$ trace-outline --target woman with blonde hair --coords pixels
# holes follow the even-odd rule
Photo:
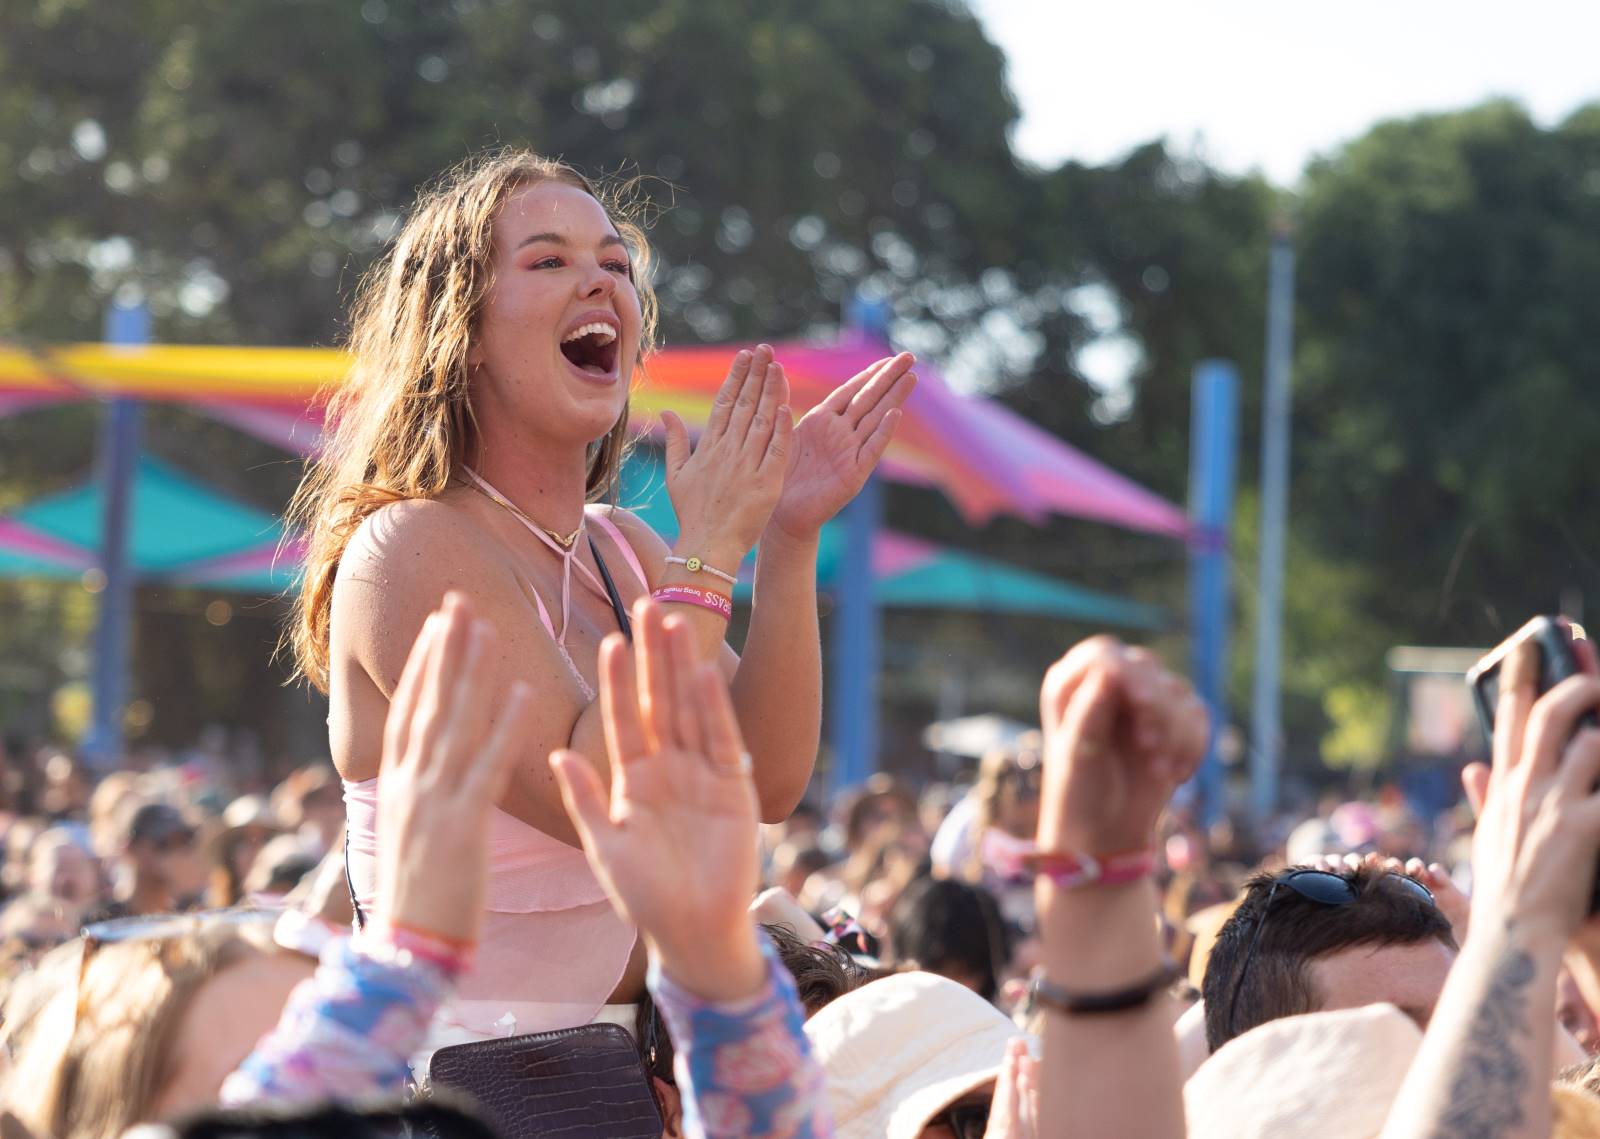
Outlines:
[[[644,236],[616,195],[605,195],[569,165],[520,151],[470,162],[424,192],[394,245],[363,281],[352,324],[353,370],[330,406],[331,445],[309,473],[293,509],[311,544],[292,642],[301,672],[331,697],[330,746],[346,790],[349,868],[358,906],[371,899],[376,851],[376,777],[385,712],[418,627],[448,589],[461,590],[501,634],[495,680],[523,679],[535,693],[534,727],[490,828],[491,874],[484,941],[448,1018],[454,1040],[526,1033],[633,1015],[603,1006],[634,1001],[642,993],[645,961],[632,926],[615,913],[586,862],[545,761],[552,749],[571,747],[593,758],[608,779],[596,689],[598,644],[609,631],[627,631],[629,606],[647,595],[672,605],[691,624],[699,652],[727,670],[765,819],[783,819],[807,787],[820,733],[820,661],[814,571],[820,527],[858,492],[886,448],[914,382],[909,355],[879,361],[793,425],[784,373],[767,346],[737,354],[696,447],[680,418],[665,413],[667,486],[681,530],[672,548],[629,512],[610,506],[629,436],[628,393],[655,343],[655,311]],[[732,576],[759,539],[754,605],[742,660],[724,642]]]

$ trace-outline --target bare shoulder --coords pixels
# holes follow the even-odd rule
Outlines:
[[[335,655],[348,654],[387,692],[421,623],[451,589],[465,590],[487,610],[517,594],[515,580],[496,553],[497,547],[468,515],[446,502],[416,499],[389,504],[368,517],[353,536],[341,560],[334,586],[331,635]]]
[[[479,535],[477,526],[464,512],[445,502],[432,499],[413,499],[395,502],[380,508],[365,519],[352,537],[340,566],[340,578],[369,569],[391,572],[401,569],[407,562],[429,562],[442,550],[457,550],[465,541],[469,552],[476,544],[465,540]]]
[[[664,539],[636,514],[623,508],[612,506],[601,506],[600,511],[614,523],[644,563],[651,568],[659,568],[664,558],[671,552]]]

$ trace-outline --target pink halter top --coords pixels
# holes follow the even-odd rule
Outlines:
[[[636,928],[617,915],[582,853],[495,807],[489,825],[489,872],[486,920],[474,967],[459,980],[455,999],[439,1014],[445,1024],[484,1037],[531,1033],[591,1023],[623,976],[636,939]],[[364,912],[371,913],[376,885],[377,779],[343,783],[347,817],[347,858],[352,888]],[[563,558],[562,626],[558,632],[537,592],[526,580],[521,583],[587,699],[595,695],[568,655],[564,642],[570,611],[570,581],[574,568],[586,584],[605,596],[603,586],[572,551],[566,551],[515,511],[510,512]],[[649,587],[640,561],[616,525],[597,508],[584,513],[610,538],[643,588]],[[465,472],[491,499],[503,497],[472,471]]]

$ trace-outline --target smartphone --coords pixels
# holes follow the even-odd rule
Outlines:
[[[1495,714],[1500,692],[1499,680],[1501,667],[1512,651],[1525,642],[1531,642],[1536,648],[1538,661],[1535,683],[1536,694],[1541,695],[1566,679],[1584,671],[1584,664],[1575,646],[1576,642],[1587,639],[1583,627],[1563,616],[1539,616],[1532,619],[1515,634],[1480,660],[1467,674],[1466,680],[1472,692],[1478,716],[1492,749]],[[1590,913],[1600,913],[1600,871],[1598,871],[1590,905]],[[1579,727],[1600,726],[1600,721],[1592,711],[1579,720]]]
[[[1538,616],[1529,621],[1515,634],[1485,656],[1467,673],[1466,680],[1472,692],[1479,719],[1492,744],[1495,713],[1499,696],[1499,677],[1502,664],[1516,647],[1527,641],[1534,642],[1538,656],[1536,694],[1540,696],[1564,680],[1584,670],[1573,643],[1587,638],[1581,626],[1562,616]]]

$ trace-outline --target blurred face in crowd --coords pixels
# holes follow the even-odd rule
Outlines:
[[[1558,982],[1558,1021],[1572,1035],[1584,1052],[1592,1056],[1600,1051],[1600,1023],[1583,998],[1571,973],[1563,969]]]
[[[6,948],[6,964],[15,966],[36,964],[44,953],[72,938],[77,932],[76,911],[42,895],[29,895],[10,903],[0,918],[0,941]]]
[[[345,820],[345,809],[341,791],[337,783],[329,783],[307,794],[302,801],[302,821],[304,825],[313,829],[325,845],[331,845],[336,839]]]
[[[82,766],[65,754],[56,754],[46,763],[46,784],[41,804],[46,814],[54,818],[79,817],[86,811],[91,792],[90,782]]]
[[[29,879],[31,889],[73,907],[82,908],[95,901],[99,894],[98,871],[91,856],[67,835],[46,833],[36,844],[32,852]]]
[[[172,1042],[167,1081],[156,1096],[155,1115],[163,1117],[215,1103],[225,1078],[251,1053],[262,1036],[275,1027],[293,987],[313,974],[316,962],[297,953],[260,953],[226,967],[201,985],[186,1009]]]
[[[206,867],[197,847],[196,838],[192,831],[183,830],[132,841],[128,847],[129,858],[141,877],[168,890],[179,899],[198,894],[206,885]]]
[[[263,847],[273,836],[273,832],[269,828],[258,826],[250,826],[241,828],[229,837],[227,852],[231,869],[237,880],[242,881],[249,873]]]
[[[1379,1003],[1392,1003],[1421,1027],[1426,1028],[1456,954],[1452,949],[1434,939],[1411,944],[1351,947],[1311,961],[1307,967],[1316,993],[1320,996],[1319,1010],[1327,1011],[1356,1008]]]
[[[1037,833],[1041,782],[1041,770],[1036,764],[1030,767],[1012,766],[1000,778],[996,802],[995,824],[1012,837],[1030,839]]]

